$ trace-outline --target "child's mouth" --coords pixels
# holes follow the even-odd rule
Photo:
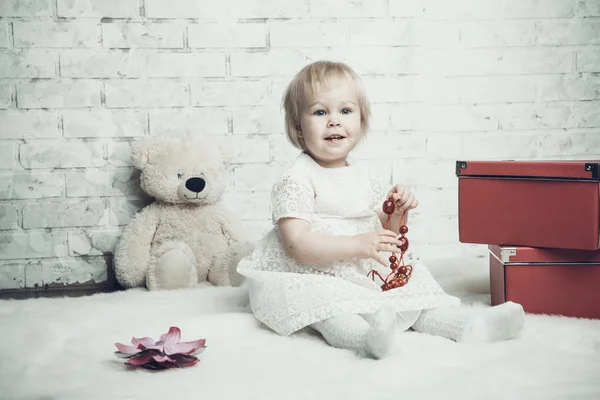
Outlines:
[[[332,135],[324,139],[330,141],[338,141],[343,139],[346,138],[340,135]]]

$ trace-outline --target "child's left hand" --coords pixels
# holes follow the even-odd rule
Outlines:
[[[396,204],[395,214],[403,214],[408,210],[416,208],[418,206],[418,202],[413,193],[407,188],[400,184],[396,184],[388,193],[387,198],[392,194],[393,200]]]

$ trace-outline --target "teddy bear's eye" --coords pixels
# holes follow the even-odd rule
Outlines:
[[[178,173],[177,176],[180,180],[183,176],[183,173]]]

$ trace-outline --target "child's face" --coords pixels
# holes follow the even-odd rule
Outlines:
[[[302,108],[300,116],[300,129],[309,154],[323,167],[332,168],[342,167],[346,165],[346,159],[348,155],[358,142],[361,136],[361,118],[358,97],[354,86],[350,80],[342,77],[329,79],[328,86],[308,97]]]

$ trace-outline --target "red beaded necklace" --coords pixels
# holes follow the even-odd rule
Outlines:
[[[385,279],[375,270],[370,271],[367,276],[371,275],[374,281],[376,274],[382,282],[381,289],[385,291],[392,289],[401,287],[407,284],[410,278],[413,267],[410,265],[404,265],[404,261],[403,257],[409,246],[409,242],[405,235],[408,231],[407,223],[408,209],[400,219],[398,231],[400,238],[403,243],[399,248],[401,253],[391,255],[389,259],[391,271]],[[384,201],[382,208],[384,213],[387,214],[387,219],[384,225],[384,229],[388,229],[389,223],[396,206],[391,194],[388,199]]]

